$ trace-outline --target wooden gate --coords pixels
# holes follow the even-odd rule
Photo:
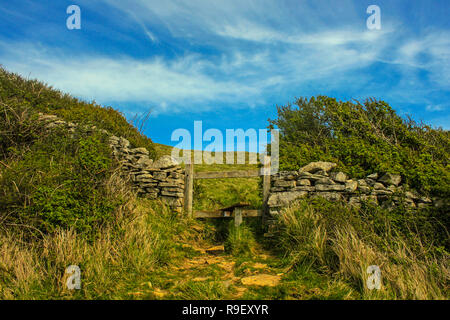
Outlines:
[[[252,170],[226,171],[220,172],[216,171],[206,172],[194,172],[194,164],[186,164],[184,206],[185,211],[190,217],[197,218],[234,218],[236,227],[240,225],[243,217],[262,217],[264,220],[268,213],[268,208],[267,204],[270,188],[270,157],[265,155],[263,168]],[[258,177],[263,176],[263,210],[256,210],[244,209],[249,205],[244,203],[240,203],[229,207],[214,211],[193,211],[193,191],[194,179],[211,179],[234,178],[245,178]]]

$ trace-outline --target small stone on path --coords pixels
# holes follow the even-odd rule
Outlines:
[[[253,286],[267,286],[272,287],[277,286],[281,278],[280,276],[271,275],[267,274],[258,274],[260,275],[256,275],[248,277],[242,278],[241,281],[244,285]]]
[[[208,249],[206,249],[206,252],[210,254],[216,255],[219,254],[224,253],[225,249],[223,245],[219,245],[221,246],[215,246]]]

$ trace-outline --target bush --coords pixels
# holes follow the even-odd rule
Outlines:
[[[46,136],[41,137],[32,144],[26,154],[9,162],[8,169],[4,171],[0,180],[0,189],[2,196],[0,200],[0,210],[2,224],[11,227],[27,227],[33,236],[42,233],[52,233],[59,227],[66,229],[71,228],[78,233],[88,235],[92,234],[95,229],[114,218],[114,212],[125,202],[120,196],[108,192],[108,181],[114,173],[115,167],[110,157],[110,153],[105,136],[97,135],[91,136],[79,131],[76,136],[72,136],[63,130],[54,130]]]
[[[280,170],[295,170],[312,161],[330,161],[338,163],[339,168],[353,177],[360,178],[375,172],[387,172],[400,174],[410,186],[427,194],[444,198],[450,198],[450,131],[433,128],[423,123],[419,124],[410,119],[403,119],[385,102],[371,99],[364,102],[343,102],[324,96],[309,99],[299,99],[292,105],[278,107],[278,118],[270,121],[270,126],[280,128]]]

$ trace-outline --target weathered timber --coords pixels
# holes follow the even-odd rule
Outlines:
[[[215,210],[217,211],[196,211],[193,213],[193,217],[196,218],[234,218],[236,213],[229,211]],[[261,217],[262,215],[262,210],[249,210],[241,209],[240,208],[242,217]]]
[[[217,171],[201,172],[197,172],[194,174],[194,178],[197,179],[210,179],[231,178],[243,178],[258,177],[262,175],[261,170],[257,169],[255,170],[250,170],[228,171]]]
[[[194,174],[194,165],[192,164],[186,164],[185,173],[185,188],[184,203],[184,207],[186,212],[189,217],[192,217],[193,209],[193,196]]]

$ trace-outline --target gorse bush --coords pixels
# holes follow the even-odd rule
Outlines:
[[[292,105],[278,107],[278,119],[269,120],[271,127],[280,128],[280,169],[285,170],[294,170],[313,161],[330,161],[338,163],[340,169],[356,179],[375,172],[387,172],[400,174],[410,186],[425,193],[445,198],[450,198],[450,131],[433,128],[424,124],[419,124],[410,119],[402,119],[385,101],[367,100],[363,103],[355,102],[343,102],[324,96],[308,99],[299,99]]]
[[[0,111],[7,107],[15,113],[15,117],[20,119],[23,114],[23,109],[31,113],[43,112],[41,113],[56,115],[64,120],[74,122],[85,125],[96,126],[97,128],[104,129],[113,134],[127,138],[133,146],[144,147],[150,152],[150,157],[154,158],[156,154],[152,141],[143,135],[132,125],[128,122],[121,113],[109,107],[102,107],[94,102],[90,103],[85,102],[63,93],[48,86],[36,80],[27,80],[16,74],[10,73],[0,67]],[[32,128],[27,128],[28,125],[35,126],[34,122],[30,124],[28,121],[15,121],[22,125],[22,130],[19,130],[20,134],[15,134],[10,131],[5,131],[5,124],[0,124],[1,135],[0,136],[0,152],[4,139],[9,140],[13,137],[21,140],[30,138],[34,131]],[[9,115],[10,119],[15,118]],[[5,118],[5,114],[0,116]]]

